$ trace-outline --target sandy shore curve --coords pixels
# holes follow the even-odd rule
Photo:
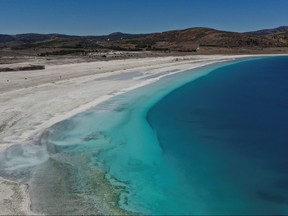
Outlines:
[[[144,58],[142,59],[131,59],[72,64],[54,65],[47,65],[45,70],[24,71],[14,72],[0,72],[0,152],[16,144],[27,144],[31,143],[41,135],[43,131],[56,123],[71,117],[92,107],[112,97],[156,81],[167,75],[219,62],[231,60],[238,58],[251,57],[247,55],[215,55],[197,56]],[[15,182],[0,178],[0,200],[1,214],[31,214],[29,207],[29,197],[27,193],[27,186]]]

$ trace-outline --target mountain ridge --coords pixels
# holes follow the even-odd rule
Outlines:
[[[47,34],[29,33],[12,35],[4,34],[0,34],[0,49],[35,51],[36,55],[49,55],[52,51],[57,54],[69,54],[74,52],[84,52],[112,50],[123,51],[149,51],[182,52],[194,52],[198,51],[199,47],[204,51],[215,51],[223,49],[228,50],[235,51],[243,49],[248,50],[259,50],[271,48],[284,48],[288,47],[288,26],[282,26],[272,29],[266,29],[250,32],[243,33],[219,30],[205,27],[198,27],[145,34],[131,34],[120,32],[114,32],[108,35],[96,36],[83,36],[59,34],[55,33],[51,34]]]
[[[273,33],[286,32],[288,31],[288,26],[281,26],[279,27],[270,29],[266,29],[254,31],[247,32],[245,32],[249,34],[260,35],[268,35]]]

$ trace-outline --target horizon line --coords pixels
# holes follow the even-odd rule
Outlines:
[[[282,27],[288,27],[288,25],[283,25],[276,27],[266,28],[249,31],[237,31],[225,30],[209,27],[204,26],[200,27],[199,26],[186,28],[180,29],[170,29],[162,31],[149,32],[145,33],[134,33],[118,31],[113,32],[105,34],[98,34],[100,35],[94,34],[74,34],[54,32],[48,33],[31,32],[19,33],[14,34],[8,33],[0,33],[0,35],[7,35],[12,36],[30,34],[49,35],[54,35],[52,34],[59,35],[73,36],[77,37],[81,36],[86,37],[93,36],[97,36],[101,37],[102,36],[106,36],[110,35],[114,33],[128,34],[133,35],[143,35],[159,33],[167,32],[172,31],[182,31],[190,29],[203,28],[211,29],[221,31],[227,32],[244,33],[255,32],[265,30],[276,29]]]

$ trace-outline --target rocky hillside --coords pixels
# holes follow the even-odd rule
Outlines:
[[[280,27],[272,29],[268,29],[260,30],[252,32],[246,32],[249,34],[263,36],[271,35],[277,33],[281,33],[288,32],[288,26],[280,26]]]
[[[241,33],[224,31],[208,28],[191,28],[183,30],[177,30],[158,33],[146,34],[125,34],[120,32],[116,32],[109,35],[99,36],[76,36],[56,34],[30,34],[8,35],[0,35],[0,49],[31,52],[38,55],[64,55],[74,53],[100,52],[109,50],[128,51],[149,51],[182,52],[193,52],[205,50],[216,52],[221,50],[226,52],[231,51],[237,51],[242,50],[243,52],[251,50],[259,50],[275,48],[288,48],[288,27],[283,26],[275,29],[268,29],[252,32]]]

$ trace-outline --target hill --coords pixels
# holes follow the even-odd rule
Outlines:
[[[246,32],[249,34],[256,35],[264,36],[263,35],[265,36],[273,34],[278,33],[288,32],[288,26],[279,26],[281,27],[271,29],[267,29],[250,32]]]
[[[108,35],[98,36],[77,36],[58,34],[36,34],[0,35],[0,50],[6,50],[29,53],[42,56],[51,55],[63,55],[79,53],[84,54],[91,52],[106,52],[110,50],[127,51],[151,51],[174,52],[194,52],[198,51],[204,53],[239,53],[264,52],[267,50],[284,50],[288,49],[288,26],[282,26],[274,29],[268,29],[251,32],[242,33],[223,31],[210,28],[192,28],[181,30],[176,30],[157,33],[145,34],[129,34],[117,32]]]

